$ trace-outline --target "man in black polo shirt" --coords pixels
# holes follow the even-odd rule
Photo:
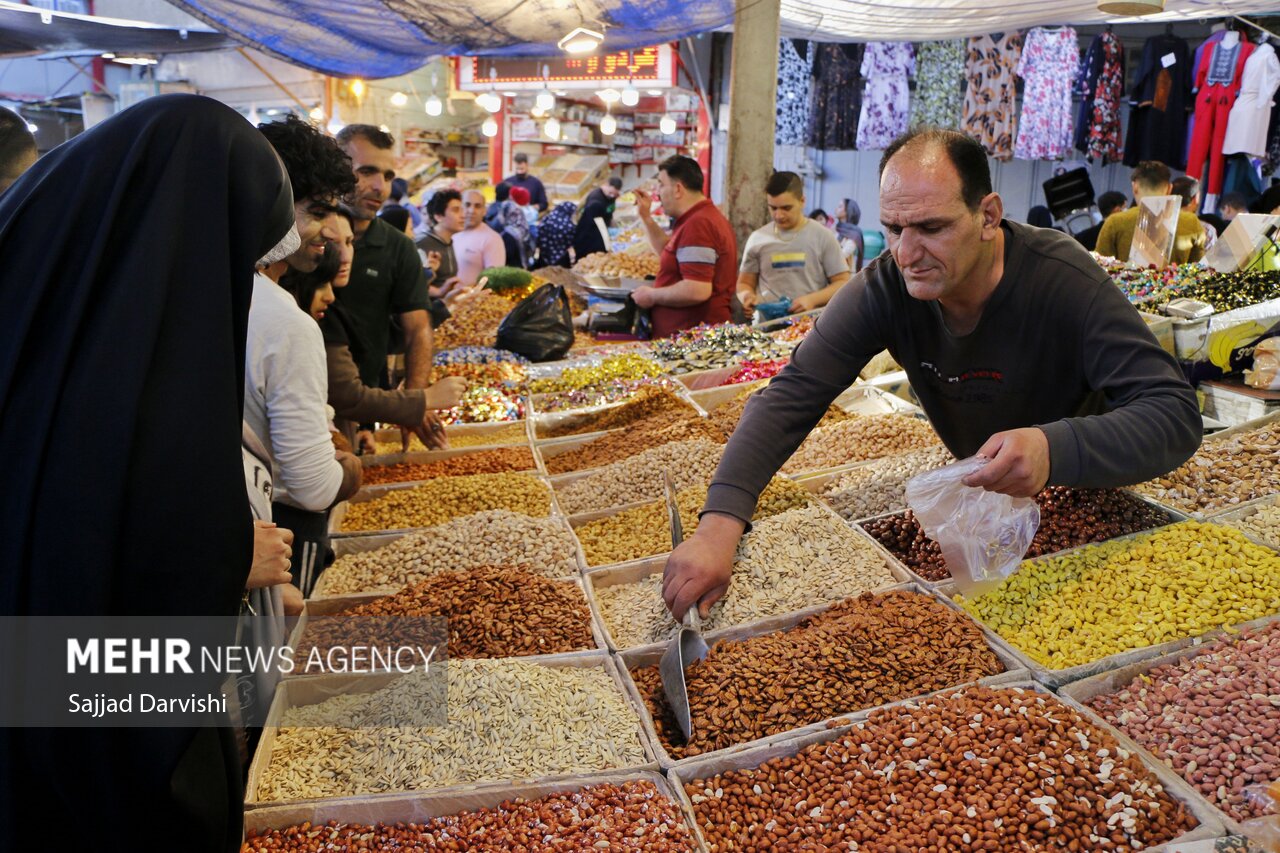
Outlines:
[[[349,284],[336,293],[351,318],[365,350],[358,365],[361,381],[371,387],[383,387],[393,316],[403,334],[405,347],[406,388],[425,388],[430,384],[433,353],[431,302],[421,261],[412,241],[376,216],[388,197],[395,174],[394,141],[390,135],[371,125],[352,124],[341,130],[336,139],[351,159],[357,187],[346,201],[354,218],[355,254]],[[443,446],[443,429],[434,429],[430,435],[439,437],[437,446]]]

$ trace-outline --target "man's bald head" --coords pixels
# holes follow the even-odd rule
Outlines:
[[[483,222],[485,212],[487,208],[487,202],[483,193],[476,190],[467,190],[462,193],[462,200],[464,220],[464,228],[469,230],[480,226]]]
[[[899,162],[892,163],[895,171],[901,166],[909,166],[913,170],[934,172],[941,178],[958,180],[961,199],[970,211],[976,211],[984,198],[992,192],[992,181],[986,152],[974,139],[956,131],[927,127],[923,127],[898,137],[884,151],[879,166],[879,173],[882,183],[892,160],[898,158]]]
[[[0,107],[0,193],[4,192],[28,169],[34,164],[38,156],[37,144],[24,119],[13,111]]]

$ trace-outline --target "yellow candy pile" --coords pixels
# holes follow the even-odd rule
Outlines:
[[[1128,540],[1103,543],[1057,557],[1025,562],[996,588],[972,599],[957,598],[964,608],[1034,660],[1052,670],[1089,663],[1114,654],[1202,634],[1214,629],[1280,612],[1280,553],[1252,543],[1237,530],[1220,525],[1188,521]]]
[[[628,353],[607,357],[598,365],[565,368],[558,376],[539,379],[530,383],[530,392],[541,393],[587,389],[615,380],[627,380],[653,378],[663,375],[663,368],[656,361],[638,354]]]

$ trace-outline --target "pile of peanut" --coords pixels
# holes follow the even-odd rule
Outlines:
[[[704,631],[712,631],[772,616],[778,616],[892,585],[895,581],[882,555],[870,541],[850,530],[843,522],[821,506],[791,510],[758,522],[740,543],[736,553],[732,581],[726,595],[712,607],[708,618],[702,622]],[[661,572],[632,583],[594,587],[594,594],[613,639],[621,649],[669,641],[678,629],[661,597]]]
[[[1215,641],[1200,654],[1154,668],[1114,693],[1098,695],[1087,702],[1090,708],[1167,763],[1224,812],[1240,822],[1266,813],[1260,803],[1247,801],[1244,791],[1250,785],[1269,785],[1280,777],[1280,621]]]
[[[607,509],[629,503],[660,498],[664,491],[664,472],[668,473],[676,489],[708,484],[719,462],[723,446],[704,438],[670,443],[644,451],[623,461],[612,463],[578,479],[557,485],[556,492],[561,509],[566,513],[573,514]]]
[[[734,770],[685,783],[708,848],[713,851],[854,850],[878,853],[1047,850],[1132,851],[1169,842],[1198,825],[1187,809],[1172,798],[1136,755],[1055,697],[1027,689],[971,687],[958,692],[872,712],[867,721],[832,741],[818,743],[751,769]]]
[[[555,426],[538,425],[536,434],[539,439],[553,438],[614,429],[629,426],[637,421],[659,415],[669,418],[697,412],[683,399],[671,389],[655,386],[643,386],[627,402],[589,414],[553,418]]]
[[[571,652],[594,648],[590,610],[579,586],[572,580],[554,580],[520,567],[493,566],[454,572],[443,572],[389,596],[352,607],[337,614],[310,618],[295,654],[295,660],[306,661],[313,647],[325,653],[332,647],[359,645],[434,645],[440,643],[447,620],[448,658],[496,658]]]
[[[459,518],[445,524],[402,536],[391,543],[375,549],[341,556],[321,575],[313,594],[317,597],[373,592],[393,592],[443,571],[462,570],[489,565],[528,565],[535,571],[553,578],[569,576],[577,571],[576,544],[569,529],[562,520],[543,517],[535,518],[504,510],[490,510]]]
[[[712,423],[728,438],[736,428],[745,410],[746,406],[757,390],[751,389],[744,392],[732,400],[721,404],[709,413]],[[834,425],[852,419],[852,415],[832,404],[828,408],[817,426],[824,427]]]
[[[659,501],[578,525],[575,530],[589,566],[598,566],[638,559],[665,553],[671,549],[671,533],[666,503]],[[758,520],[813,503],[810,494],[790,480],[775,476],[766,487],[759,500],[753,520]],[[678,492],[677,499],[684,536],[692,535],[698,524],[698,515],[707,498],[707,486],[691,486]]]
[[[594,468],[626,459],[646,450],[676,441],[702,439],[723,443],[723,436],[707,419],[690,414],[682,416],[661,415],[637,421],[625,429],[603,435],[578,448],[562,453],[555,453],[553,447],[545,446],[540,449],[547,471],[552,475]]]
[[[447,477],[431,481],[419,486],[389,491],[371,500],[350,503],[341,524],[341,532],[365,532],[426,527],[443,523],[452,519],[486,510],[503,509],[532,516],[548,516],[551,511],[551,491],[545,482],[530,474],[503,473]]]
[[[705,659],[692,664],[684,671],[693,723],[693,739],[686,743],[666,700],[657,666],[637,669],[631,674],[654,720],[659,740],[672,757],[678,759],[722,749],[859,710],[971,682],[1005,671],[985,641],[981,629],[970,619],[926,594],[894,590],[880,595],[869,593],[841,602],[785,631],[715,644]]]
[[[797,473],[848,464],[928,447],[939,444],[939,438],[926,420],[899,414],[858,415],[845,422],[815,429],[782,467],[785,473]]]
[[[1063,669],[1093,662],[1115,654],[1203,634],[1216,628],[1243,623],[1280,611],[1280,553],[1251,543],[1237,529],[1189,520],[1124,540],[1101,543],[1057,556],[1027,561],[995,588],[971,599],[958,598],[964,608],[1038,663],[1050,669]]]
[[[362,825],[331,822],[322,826],[303,824],[277,830],[248,833],[241,853],[273,853],[286,850],[295,853],[366,850],[372,851],[457,850],[465,838],[465,849],[474,853],[509,853],[515,844],[526,845],[530,853],[571,850],[576,851],[617,850],[632,853],[692,853],[695,849],[691,834],[676,803],[647,780],[634,780],[613,784],[600,784],[532,799],[511,799],[494,807],[393,824]]]
[[[263,802],[440,788],[485,781],[514,780],[642,766],[646,761],[639,734],[639,719],[604,667],[543,666],[514,659],[493,660],[469,659],[437,664],[431,674],[414,671],[371,693],[337,695],[316,704],[289,708],[282,715],[256,795]],[[441,669],[447,672],[447,691],[443,689]],[[442,703],[447,692],[447,724]]]
[[[1185,512],[1210,512],[1225,509],[1252,499],[1280,493],[1280,425],[1275,422],[1221,439],[1208,438],[1191,459],[1173,472],[1140,485],[1137,489],[1163,503]]]
[[[478,474],[530,471],[536,468],[531,449],[527,447],[507,447],[462,454],[433,462],[421,463],[404,462],[387,465],[365,466],[363,473],[364,486],[432,479],[442,477]]]
[[[873,460],[838,475],[822,490],[822,496],[833,509],[848,521],[854,521],[906,508],[905,483],[917,474],[949,464],[955,460],[944,446],[936,445]]]

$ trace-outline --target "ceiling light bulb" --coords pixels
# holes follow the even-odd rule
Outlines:
[[[549,89],[543,89],[536,95],[535,103],[538,108],[548,112],[553,109],[555,105],[555,97]]]
[[[430,116],[438,116],[442,114],[443,108],[443,104],[440,98],[433,94],[425,101],[425,111]]]
[[[398,108],[403,107],[407,104],[408,97],[404,92],[397,91],[390,96],[389,101],[392,105]]]
[[[578,55],[594,52],[601,44],[604,38],[603,34],[579,26],[562,38],[558,43],[558,47],[568,53]]]
[[[620,100],[621,94],[615,89],[609,88],[597,92],[597,96],[606,104],[612,104]]]
[[[610,114],[606,114],[601,121],[600,128],[602,134],[606,136],[612,136],[615,132],[617,128],[617,123],[615,118]]]
[[[660,118],[659,127],[660,131],[665,135],[674,134],[677,129],[677,125],[675,121],[670,115],[665,114]]]
[[[561,131],[560,122],[553,116],[544,124],[544,134],[550,139],[556,141],[560,141],[560,135]]]
[[[481,130],[484,136],[491,138],[497,135],[498,129],[497,121],[491,116],[486,118],[481,127]]]
[[[357,78],[351,81],[350,86],[350,90],[353,95],[358,98],[363,97],[367,88],[361,79]]]
[[[325,117],[325,113],[322,107],[318,106],[309,111],[309,115],[311,119],[318,122],[323,121]]]
[[[621,91],[620,99],[622,104],[630,107],[638,104],[640,97],[639,91],[629,82],[626,88]]]

